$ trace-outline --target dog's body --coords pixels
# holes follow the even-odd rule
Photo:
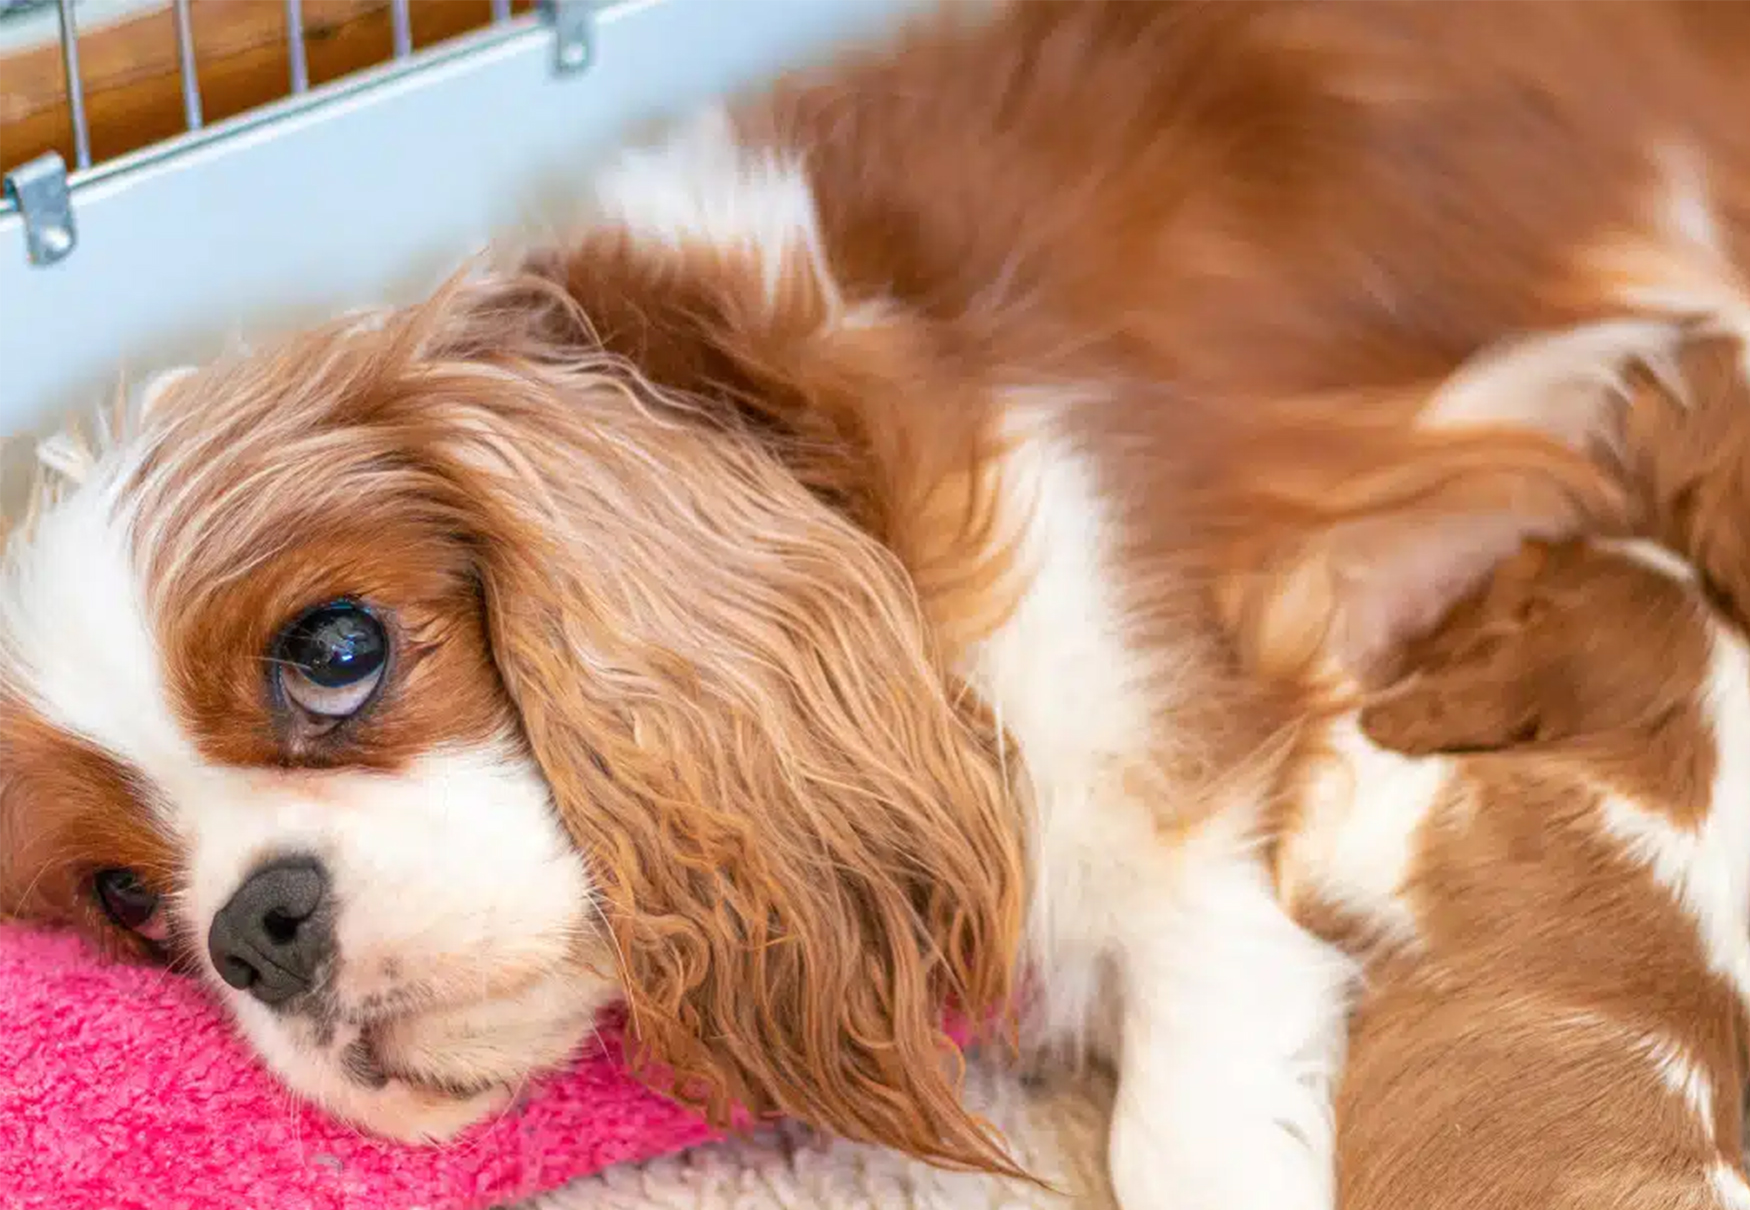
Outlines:
[[[1001,1152],[960,1109],[940,1059],[942,1003],[994,1010],[1029,970],[1031,1043],[1090,1042],[1120,1064],[1112,1172],[1126,1210],[1324,1206],[1333,1195],[1329,1107],[1349,961],[1283,913],[1258,846],[1315,687],[1300,674],[1316,651],[1359,674],[1379,665],[1528,533],[1556,532],[1627,510],[1584,454],[1614,439],[1619,368],[1670,350],[1681,317],[1750,323],[1749,20],[1732,5],[1516,6],[1509,37],[1474,6],[1030,4],[942,16],[891,48],[795,78],[608,167],[575,239],[406,314],[340,326],[181,380],[9,549],[0,648],[0,886],[7,908],[94,921],[93,874],[129,868],[171,900],[171,940],[228,983],[245,1031],[295,1087],[380,1130],[441,1134],[501,1102],[504,1087],[574,1045],[598,1003],[624,994],[640,1037],[695,1091],[949,1160],[1001,1166]],[[282,922],[239,950],[239,884]]]

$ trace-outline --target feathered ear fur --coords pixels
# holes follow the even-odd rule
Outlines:
[[[560,290],[566,306],[535,300],[541,334],[559,348],[576,344],[578,315],[586,317],[593,347],[626,360],[668,391],[696,403],[701,418],[747,433],[813,496],[898,557],[930,612],[930,624],[950,642],[974,642],[1000,621],[1009,603],[1003,583],[1015,534],[1000,533],[992,474],[1006,443],[990,401],[993,385],[962,359],[945,358],[930,324],[901,309],[847,305],[803,244],[789,249],[775,269],[749,249],[696,244],[660,254],[609,228],[528,261],[529,281]]]
[[[792,1115],[847,1137],[891,1145],[935,1161],[1015,1172],[998,1138],[960,1104],[959,1054],[942,1027],[950,1009],[982,1021],[1006,1006],[1021,924],[1025,873],[1021,824],[993,734],[951,694],[910,581],[890,551],[800,483],[758,434],[716,422],[652,387],[618,359],[517,326],[528,300],[478,303],[444,350],[422,352],[412,384],[432,466],[448,481],[476,552],[495,659],[563,818],[591,869],[604,921],[619,951],[635,1035],[645,1058],[672,1070],[674,1090],[725,1120],[733,1108]]]

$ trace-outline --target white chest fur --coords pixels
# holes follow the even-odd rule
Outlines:
[[[1251,839],[1264,786],[1235,783],[1210,824],[1189,836],[1173,836],[1160,828],[1175,792],[1202,793],[1203,787],[1174,787],[1158,765],[1180,740],[1166,731],[1194,684],[1171,673],[1186,652],[1141,647],[1125,609],[1114,514],[1089,458],[1051,427],[1048,398],[1018,400],[1011,417],[1023,436],[1005,468],[1006,515],[1020,526],[1024,594],[1004,625],[971,654],[960,672],[994,709],[1010,738],[1032,799],[1033,884],[1027,945],[1036,999],[1030,1034],[1035,1043],[1085,1041],[1117,1061],[1121,1077],[1109,1153],[1114,1187],[1125,1210],[1321,1210],[1331,1204],[1330,1084],[1341,1062],[1343,1003],[1352,970],[1346,960],[1288,919]]]
[[[1040,1017],[1033,1023],[1047,1038],[1081,1034],[1100,995],[1104,962],[1138,909],[1137,897],[1164,877],[1164,864],[1146,806],[1126,788],[1126,771],[1147,758],[1151,712],[1144,693],[1143,658],[1126,642],[1126,626],[1110,564],[1114,528],[1087,457],[1056,433],[1029,399],[1012,412],[1012,422],[1027,433],[1004,466],[1004,518],[1023,529],[1017,553],[1025,591],[1002,627],[972,651],[960,672],[991,707],[1015,747],[1007,757],[1018,764],[1032,801],[1032,885],[1027,958],[1040,975]]]

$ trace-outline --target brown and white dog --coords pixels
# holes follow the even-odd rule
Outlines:
[[[1338,1201],[1347,1210],[1469,1210],[1473,1207],[1539,1207],[1548,1210],[1737,1210],[1750,1204],[1741,1151],[1746,996],[1750,994],[1750,649],[1740,628],[1711,605],[1698,575],[1656,545],[1576,543],[1528,547],[1406,657],[1404,682],[1316,732],[1289,783],[1278,871],[1295,917],[1362,965],[1335,1117]]]
[[[1744,328],[1750,255],[1750,9],[1664,3],[1601,7],[1420,5],[1036,3],[948,10],[887,47],[790,79],[607,167],[577,235],[509,272],[481,272],[415,309],[341,323],[176,379],[84,462],[7,543],[0,593],[0,906],[187,959],[213,983],[261,1054],[295,1089],[380,1132],[442,1137],[496,1107],[519,1081],[571,1051],[602,1004],[624,998],[638,1039],[689,1097],[785,1114],[942,1161],[1007,1168],[1001,1144],[959,1104],[943,1006],[983,1019],[1027,985],[1029,1042],[1090,1041],[1121,1068],[1110,1165],[1126,1209],[1329,1206],[1345,960],[1283,912],[1259,842],[1309,704],[1290,674],[1321,651],[1368,671],[1529,536],[1621,519],[1627,500],[1586,455],[1620,445],[1619,370],[1665,354],[1693,315]]]
[[[1624,384],[1617,468],[1641,529],[1663,539],[1530,543],[1395,658],[1385,686],[1358,686],[1327,663],[1302,682],[1310,696],[1322,675],[1332,709],[1304,730],[1299,753],[1286,763],[1272,839],[1278,888],[1294,919],[1357,965],[1353,1002],[1328,1002],[1349,1029],[1334,1113],[1339,1204],[1349,1210],[1464,1210],[1479,1206],[1649,1210],[1733,1210],[1750,1205],[1742,1148],[1750,969],[1750,674],[1738,520],[1750,509],[1750,391],[1739,341],[1701,335]]]

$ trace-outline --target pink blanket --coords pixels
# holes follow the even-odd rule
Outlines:
[[[547,1080],[503,1117],[440,1149],[399,1146],[363,1137],[306,1106],[295,1106],[233,1036],[222,1016],[192,981],[157,971],[103,963],[71,935],[40,933],[0,923],[0,1207],[75,1210],[230,1210],[246,1206],[290,1210],[472,1210],[525,1197],[614,1163],[645,1158],[707,1140],[712,1133],[699,1119],[633,1082],[620,1066],[617,1030],[604,1028],[603,1046],[564,1075]]]

